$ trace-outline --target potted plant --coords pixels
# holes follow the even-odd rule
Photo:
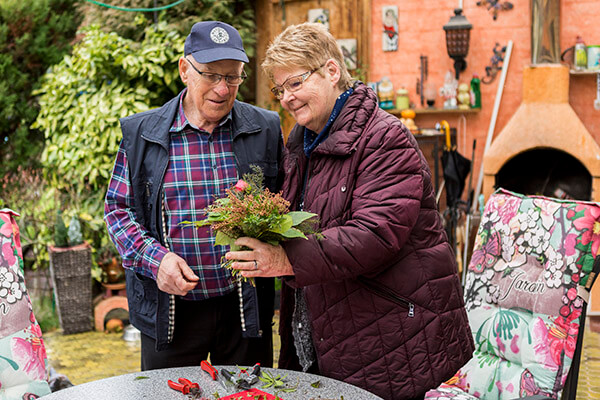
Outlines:
[[[92,265],[90,244],[83,242],[80,222],[76,215],[72,215],[68,227],[65,224],[62,211],[58,211],[54,228],[54,245],[48,246],[48,250],[50,262],[50,271],[54,288],[54,293],[60,324],[65,334],[88,331],[92,329],[92,312],[91,269]]]

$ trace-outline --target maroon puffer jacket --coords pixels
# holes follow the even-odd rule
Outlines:
[[[296,239],[283,244],[296,276],[286,282],[292,287],[304,287],[312,323],[312,332],[321,374],[356,385],[387,399],[414,398],[448,379],[471,358],[474,347],[465,309],[455,261],[437,211],[430,170],[411,133],[393,116],[378,108],[376,94],[364,84],[358,83],[332,127],[329,137],[314,150],[308,163],[303,151],[303,128],[296,126],[289,137],[284,194],[297,208],[304,169],[309,168],[303,209],[319,214],[323,238]],[[382,288],[388,288],[403,301],[399,304],[374,293],[357,282],[360,276]],[[290,304],[282,304],[282,340],[289,336]],[[286,365],[286,355],[282,354],[280,365]],[[414,306],[414,313],[409,312],[409,303]]]

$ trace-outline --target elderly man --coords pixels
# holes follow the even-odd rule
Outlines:
[[[197,22],[186,39],[183,56],[179,61],[179,74],[186,87],[178,96],[159,108],[121,119],[123,138],[116,159],[105,202],[105,219],[110,236],[121,254],[126,273],[130,320],[141,332],[141,370],[200,364],[210,354],[212,363],[228,365],[251,365],[259,361],[263,366],[272,366],[272,327],[274,292],[272,277],[256,281],[256,288],[237,286],[227,269],[219,266],[227,248],[216,247],[209,229],[181,225],[183,221],[199,220],[203,209],[218,198],[255,164],[264,171],[266,187],[274,191],[279,189],[279,170],[283,141],[278,114],[235,100],[239,86],[245,80],[244,65],[248,60],[238,31],[230,25],[215,21]]]

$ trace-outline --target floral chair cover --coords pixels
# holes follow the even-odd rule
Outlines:
[[[33,314],[31,302],[26,290],[23,272],[23,258],[20,241],[19,230],[14,218],[19,215],[9,209],[1,209],[0,214],[0,368],[0,400],[10,400],[33,399],[51,393],[47,382],[46,366],[47,362],[45,349],[42,339],[42,332]]]
[[[468,270],[465,288],[465,302],[476,346],[474,357],[447,382],[426,394],[426,399],[509,399],[537,395],[560,398],[573,358],[578,337],[586,322],[580,318],[596,273],[591,274],[600,243],[600,206],[596,203],[576,201],[564,201],[543,197],[525,196],[500,189],[491,196],[485,207]]]

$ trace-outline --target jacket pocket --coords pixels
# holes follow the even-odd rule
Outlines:
[[[157,299],[158,291],[156,283],[153,279],[143,276],[131,270],[126,270],[126,284],[128,296],[128,306],[131,313],[147,316],[154,316],[157,310]]]
[[[364,288],[370,292],[380,297],[388,300],[406,309],[409,318],[413,318],[415,315],[415,304],[411,301],[405,298],[398,295],[390,288],[386,286],[379,282],[361,276],[357,278],[357,282]]]

